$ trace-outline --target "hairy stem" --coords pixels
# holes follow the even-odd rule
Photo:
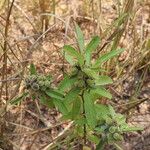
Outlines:
[[[83,104],[83,115],[86,120],[85,112],[85,108],[84,103],[85,102],[84,98],[83,94],[84,96],[84,90],[81,95],[81,97]],[[84,135],[83,134],[84,144],[86,144],[86,135],[87,133],[86,128],[86,124],[83,125],[83,129]]]

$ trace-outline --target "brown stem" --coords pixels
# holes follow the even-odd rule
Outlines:
[[[3,79],[7,80],[7,56],[8,58],[7,49],[7,42],[8,41],[4,40],[3,53],[4,51],[3,61],[3,65],[2,72],[3,72],[2,76],[2,80],[5,80]],[[10,16],[12,11],[13,5],[15,0],[12,0],[11,4],[8,11],[6,21],[5,30],[4,34],[6,39],[8,38],[8,33],[10,22],[9,24]],[[3,83],[2,82],[0,94],[0,100],[2,96],[2,93],[4,85],[5,85],[5,92],[6,100],[8,100],[8,84],[6,81],[5,84]]]

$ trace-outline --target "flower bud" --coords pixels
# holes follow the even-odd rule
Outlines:
[[[31,86],[31,87],[34,91],[38,91],[39,89],[39,85],[37,83],[33,83]]]
[[[122,134],[121,136],[119,133],[115,133],[114,132],[113,137],[115,140],[119,140],[119,141],[123,140]]]
[[[115,133],[116,129],[116,127],[112,126],[109,128],[109,132],[111,133]]]

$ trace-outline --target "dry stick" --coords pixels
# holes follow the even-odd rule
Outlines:
[[[41,40],[43,36],[47,34],[50,30],[56,26],[56,24],[53,25],[40,35],[37,39],[36,41],[35,39],[35,41],[29,49],[30,52],[36,45],[39,41],[40,40]]]
[[[14,6],[22,13],[31,25],[35,32],[37,32],[37,30],[32,22],[28,16],[20,6],[15,2],[14,1]],[[11,1],[12,1],[13,0],[11,0]]]
[[[118,45],[125,30],[127,25],[129,16],[134,6],[134,0],[128,0],[124,8],[123,14],[128,14],[119,24],[118,22],[118,27],[117,28],[121,26],[122,25],[123,25],[123,29],[116,37],[113,44],[112,49],[112,50],[116,49]]]
[[[24,135],[29,136],[36,134],[40,132],[41,133],[42,132],[46,132],[44,131],[50,130],[57,127],[62,125],[63,124],[67,122],[59,122],[54,125],[43,128],[38,129],[34,130],[25,126],[24,125],[11,122],[6,122],[9,124],[13,124],[11,125],[17,126],[18,129],[19,127],[22,128],[29,130],[31,131],[24,132],[17,134],[19,133],[11,133],[6,135],[18,136],[16,135],[20,136]]]
[[[53,13],[55,16],[56,12],[56,1],[54,0],[52,0],[53,6],[52,5],[53,9]],[[54,25],[56,22],[56,18],[54,16]]]
[[[97,27],[100,35],[101,37],[102,31],[102,26],[101,28],[102,20],[102,1],[100,0],[95,1],[97,2],[99,15],[98,16],[97,21],[98,19],[97,23]]]
[[[46,120],[43,116],[40,116],[29,110],[25,109],[26,113],[27,111],[28,113],[42,121],[46,127],[52,126],[50,122]]]
[[[1,57],[0,56],[0,61],[1,59],[5,54],[6,52],[7,54],[8,50],[10,50],[14,56],[19,62],[20,64],[21,62],[14,52],[11,45],[10,46],[9,42],[5,36],[0,29],[0,32],[4,39],[9,49],[8,49],[4,51],[4,49],[4,48],[1,44],[1,48],[2,48],[4,52],[3,53]]]
[[[94,0],[91,0],[92,9],[92,13],[93,23],[95,19],[94,8]],[[94,36],[96,34],[95,27],[94,28]]]
[[[41,150],[47,150],[52,149],[50,148],[57,144],[57,141],[65,137],[71,127],[72,127],[73,123],[74,122],[70,122],[68,126],[60,133],[59,134],[58,136],[54,138],[53,142],[49,144]]]
[[[143,56],[139,56],[141,57],[137,60],[139,61],[134,62],[133,66],[129,69],[128,74],[125,75],[122,79],[118,80],[115,84],[116,85],[122,82],[127,79],[134,69],[134,67],[135,69],[137,65],[138,67],[139,62],[140,62],[147,56],[149,52],[148,51],[146,52],[145,53]]]
[[[4,40],[3,52],[4,50],[5,55],[4,53],[3,61],[2,74],[2,80],[6,79],[7,81],[7,53],[8,52],[5,53],[5,51],[7,51],[7,45],[7,43],[5,39]],[[9,9],[7,14],[6,23],[5,27],[4,34],[7,39],[8,35],[9,25],[11,23],[9,23],[11,12],[12,12],[13,4],[15,0],[13,0],[9,8],[9,4],[8,7]],[[6,100],[6,104],[4,110],[5,108],[4,112],[4,116],[6,114],[7,106],[8,100],[7,102],[8,98],[8,86],[7,82],[4,83],[3,81],[1,86],[0,93],[0,99],[1,99],[3,92],[3,88],[5,84],[5,92]],[[2,137],[4,136],[3,132],[3,128],[0,132],[0,136]],[[4,122],[2,126],[5,126],[5,124]]]
[[[7,40],[9,27],[10,22],[9,24],[10,16],[12,11],[13,5],[15,1],[16,0],[12,0],[10,7],[7,14],[6,23],[5,30],[4,34]],[[2,80],[6,79],[7,81],[7,52],[4,54],[3,64],[4,62],[3,66],[2,70],[3,70],[2,76]],[[6,98],[6,102],[8,99],[8,85],[6,81],[5,86],[5,88],[6,92],[5,90]],[[3,50],[4,52],[7,51],[7,41],[5,40],[4,39],[4,44],[3,48],[5,48]],[[1,100],[3,89],[4,83],[2,83],[0,93],[0,98]],[[7,105],[6,106],[7,108]]]
[[[122,36],[124,32],[128,21],[129,14],[131,12],[134,5],[134,0],[128,0],[126,4],[124,9],[123,14],[128,14],[128,15],[125,15],[127,16],[123,18],[123,19],[118,25],[115,30],[106,41],[94,56],[94,57],[98,55],[107,45],[108,44],[115,38],[114,43],[112,47],[112,49],[115,49],[118,45]],[[120,26],[123,25],[122,27]]]
[[[42,25],[41,26],[41,31],[44,32],[48,29],[49,24],[49,20],[47,16],[41,16],[40,20],[41,20]],[[48,1],[46,0],[39,0],[39,5],[41,13],[43,13],[47,12],[49,8]],[[45,35],[45,33],[43,36],[44,39]]]
[[[141,100],[134,103],[132,103],[134,104],[130,106],[126,109],[121,111],[123,112],[120,113],[124,113],[123,114],[130,111],[131,109],[135,108],[135,107],[140,105],[142,103],[146,101],[150,100],[149,98],[145,98]],[[128,104],[127,103],[127,105],[128,105]]]
[[[98,53],[95,53],[93,57],[99,56],[98,55],[110,42],[123,30],[125,29],[119,28],[115,30],[110,36],[109,38],[108,36],[108,38],[104,44],[102,46],[97,52]]]
[[[21,124],[13,123],[15,122],[10,122],[6,121],[6,123],[17,127],[18,128],[23,128],[30,131],[31,133],[33,130],[33,129],[27,126]],[[22,134],[23,134],[23,133],[22,132]]]

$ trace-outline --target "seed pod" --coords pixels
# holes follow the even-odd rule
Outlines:
[[[39,85],[37,83],[33,83],[31,86],[31,87],[34,91],[38,91],[39,89]]]
[[[71,74],[71,77],[75,77],[78,73],[78,70],[76,69],[74,69]]]
[[[112,126],[109,128],[109,132],[111,133],[115,133],[116,129],[116,127]]]
[[[39,81],[38,83],[40,87],[44,86],[44,82],[43,81]]]
[[[44,84],[46,87],[49,87],[50,83],[49,81],[45,81]]]
[[[48,87],[42,86],[40,89],[43,91],[45,91],[47,88]]]
[[[106,120],[106,124],[111,125],[113,122],[113,120],[109,117],[107,117]]]
[[[32,75],[28,78],[33,81],[37,80],[37,76],[36,75]]]
[[[44,76],[43,75],[39,75],[38,77],[39,78],[37,79],[42,81],[44,78]]]
[[[87,84],[90,86],[94,86],[94,84],[95,84],[93,80],[89,79],[87,79]]]
[[[124,140],[123,139],[122,135],[118,134],[120,133],[114,133],[113,136],[114,139],[118,141]]]
[[[78,87],[80,87],[81,88],[85,86],[85,82],[82,80],[81,79],[78,83]]]

